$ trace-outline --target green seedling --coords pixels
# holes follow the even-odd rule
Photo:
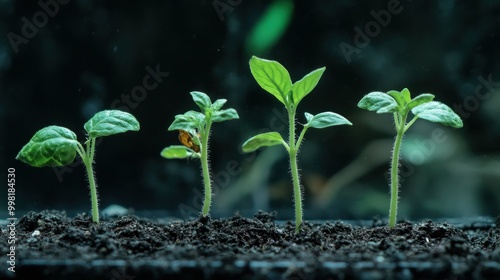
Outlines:
[[[412,99],[410,92],[406,87],[401,92],[393,90],[386,92],[372,92],[364,96],[357,105],[360,108],[379,113],[393,113],[396,132],[397,133],[392,153],[390,176],[391,180],[391,193],[389,217],[389,227],[393,228],[396,223],[398,201],[399,177],[399,155],[404,134],[417,119],[424,119],[433,122],[456,128],[461,128],[463,124],[461,119],[451,108],[444,104],[433,100],[435,96],[433,94],[425,93],[419,95]],[[408,123],[407,120],[410,110],[414,116]]]
[[[295,232],[299,232],[303,221],[302,204],[302,194],[299,179],[297,160],[298,151],[307,129],[312,128],[320,129],[332,126],[343,125],[353,125],[347,119],[340,115],[332,112],[324,112],[314,115],[306,112],[305,115],[306,122],[298,138],[296,138],[296,109],[301,100],[315,88],[326,68],[324,67],[315,70],[306,75],[300,80],[292,84],[290,76],[286,68],[276,61],[266,60],[253,56],[249,62],[252,75],[260,86],[279,100],[285,107],[288,112],[289,128],[289,137],[287,143],[283,138],[279,132],[270,132],[256,135],[247,140],[242,147],[244,152],[253,152],[261,147],[278,145],[282,144],[290,155],[290,168],[292,176],[295,206],[295,217],[296,219]]]
[[[175,145],[164,148],[161,153],[161,156],[170,159],[199,158],[201,162],[205,194],[202,212],[202,216],[209,216],[212,195],[210,171],[208,162],[208,146],[211,127],[214,122],[221,122],[240,118],[234,108],[220,110],[227,101],[226,99],[219,99],[212,103],[208,95],[202,92],[194,91],[190,93],[194,101],[202,112],[193,111],[189,111],[181,115],[176,115],[174,120],[168,129],[170,131],[179,130],[179,141],[184,145]]]
[[[81,158],[86,168],[90,187],[92,219],[94,223],[99,223],[99,218],[98,199],[95,180],[92,167],[94,160],[96,142],[96,138],[121,133],[128,131],[139,131],[140,126],[135,117],[128,113],[116,110],[106,110],[97,113],[87,122],[85,123],[84,128],[87,133],[87,139],[84,143],[85,147],[77,140],[76,134],[72,131],[64,127],[54,125],[46,127],[38,131],[17,155],[16,159],[35,167],[52,167],[65,166],[71,164],[76,157],[77,152]]]

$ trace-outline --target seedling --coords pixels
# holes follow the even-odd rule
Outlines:
[[[85,123],[84,128],[87,133],[87,140],[84,142],[85,148],[78,141],[74,132],[64,127],[54,125],[43,128],[37,132],[18,154],[16,159],[35,167],[55,167],[68,165],[73,162],[76,157],[76,152],[81,157],[86,169],[90,187],[91,201],[92,219],[94,223],[99,223],[99,218],[98,199],[95,180],[92,167],[94,160],[96,138],[121,133],[128,131],[139,131],[140,126],[135,117],[128,113],[116,110],[107,110],[96,113],[88,122]]]
[[[227,101],[226,99],[219,99],[212,103],[208,95],[202,92],[194,91],[190,93],[194,101],[199,107],[202,112],[193,111],[189,111],[181,115],[176,115],[174,120],[168,129],[170,131],[179,130],[179,141],[184,145],[175,145],[164,148],[161,153],[162,156],[169,159],[199,158],[201,162],[204,187],[204,200],[202,212],[202,216],[207,216],[210,210],[212,193],[210,171],[208,161],[208,146],[211,127],[213,122],[219,122],[236,119],[240,119],[235,109],[220,109]]]
[[[444,104],[433,100],[435,96],[433,94],[425,93],[419,95],[412,99],[410,92],[406,87],[401,92],[393,90],[386,92],[372,92],[364,96],[358,104],[359,108],[365,109],[379,113],[393,113],[396,132],[397,133],[392,153],[390,176],[391,178],[391,196],[389,216],[389,227],[393,228],[396,223],[398,201],[399,177],[399,156],[403,135],[416,120],[420,118],[433,122],[456,128],[461,128],[463,124],[461,119],[451,108]],[[407,120],[410,110],[414,116],[408,123]]]
[[[244,152],[252,152],[264,146],[272,146],[282,144],[290,155],[290,168],[292,176],[295,206],[295,217],[296,219],[295,232],[299,232],[303,221],[302,204],[302,196],[298,173],[297,158],[298,151],[304,136],[308,128],[316,128],[320,129],[332,126],[341,125],[353,125],[347,119],[340,115],[332,112],[323,112],[316,115],[305,112],[306,123],[297,139],[295,130],[296,120],[296,109],[301,100],[315,88],[326,68],[324,67],[315,70],[306,75],[300,80],[292,84],[290,76],[286,68],[276,61],[266,60],[253,56],[249,62],[252,75],[260,86],[279,100],[285,107],[288,112],[289,128],[289,138],[287,143],[283,138],[279,132],[270,132],[256,135],[247,140],[242,147]]]

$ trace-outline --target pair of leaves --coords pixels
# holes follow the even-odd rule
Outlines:
[[[263,59],[253,56],[249,61],[251,73],[259,85],[265,90],[274,96],[287,107],[291,105],[297,106],[302,99],[306,96],[316,87],[326,68],[324,67],[315,70],[306,75],[300,80],[292,84],[289,73],[285,67],[276,61]]]
[[[343,125],[352,125],[352,123],[342,116],[338,114],[331,112],[323,112],[316,115],[311,114],[306,112],[305,115],[307,122],[304,126],[304,129],[310,128],[315,128],[320,129],[332,126]],[[242,150],[247,153],[252,152],[260,148],[260,147],[271,146],[282,144],[286,147],[288,147],[288,145],[284,140],[281,135],[277,132],[269,132],[267,133],[259,134],[248,139],[242,146]]]
[[[366,95],[359,101],[358,106],[360,108],[379,113],[397,113],[402,116],[406,116],[411,111],[416,117],[455,128],[459,128],[463,126],[463,123],[460,117],[449,107],[441,102],[433,101],[434,95],[427,93],[421,94],[412,99],[409,90],[405,88],[401,92],[397,91],[388,91],[387,93],[379,92],[372,92]]]
[[[210,117],[210,122],[221,122],[234,119],[238,119],[239,117],[235,109],[228,109],[220,110],[227,101],[226,99],[220,99],[216,100],[212,105],[212,103],[209,96],[202,92],[194,91],[190,93],[194,101],[200,108],[202,113],[204,113],[205,117]]]
[[[239,117],[235,109],[227,109],[221,110],[222,106],[228,101],[225,99],[219,99],[212,103],[210,97],[202,92],[194,91],[190,93],[194,101],[198,106],[202,112],[190,111],[183,114],[175,116],[175,119],[168,129],[169,131],[180,130],[192,131],[194,130],[203,131],[207,121],[214,122],[220,122],[239,118]]]
[[[74,132],[64,127],[52,125],[39,130],[21,150],[15,158],[34,167],[42,167],[49,166],[51,167],[67,165],[74,161],[79,143]],[[87,131],[89,138],[94,138],[121,133],[128,131],[137,131],[141,128],[135,117],[128,113],[116,110],[106,110],[96,113],[84,126],[85,130]]]
[[[205,93],[197,91],[190,92],[194,102],[198,105],[201,111],[202,112],[190,111],[180,115],[176,115],[174,120],[168,129],[169,131],[178,130],[185,130],[193,137],[193,141],[198,145],[200,145],[198,138],[193,135],[199,133],[203,136],[204,133],[209,133],[209,131],[205,131],[207,123],[220,122],[235,119],[239,119],[239,115],[234,108],[220,110],[227,101],[226,99],[219,99],[212,103],[210,97]],[[200,154],[188,147],[180,145],[174,145],[164,148],[161,153],[161,156],[170,159],[199,158]]]

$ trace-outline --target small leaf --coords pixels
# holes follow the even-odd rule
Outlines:
[[[394,98],[387,94],[382,92],[371,92],[363,97],[358,103],[358,107],[362,109],[366,109],[370,111],[375,111],[378,113],[388,113],[397,112],[399,108],[398,104]]]
[[[16,157],[16,159],[35,167],[41,167],[50,166],[48,167],[64,166],[73,162],[76,156],[78,142],[75,133],[66,128],[58,126],[48,126],[38,131],[31,139],[21,150]]]
[[[168,131],[179,130],[185,130],[187,131],[195,129],[196,127],[191,119],[190,119],[183,115],[176,115],[174,120],[170,126],[169,125]]]
[[[197,111],[191,110],[189,110],[182,115],[186,116],[189,119],[197,122],[204,121],[205,119],[205,115],[202,113]]]
[[[183,114],[177,115],[176,115],[174,120],[170,126],[169,125],[168,131],[179,130],[183,130],[190,131],[194,130],[199,129],[204,126],[205,119],[205,115],[199,112],[193,111],[192,110]]]
[[[221,107],[228,101],[225,99],[219,99],[217,100],[213,103],[211,107],[213,111],[217,111],[221,109]]]
[[[257,82],[263,89],[267,91],[273,95],[281,102],[285,105],[288,103],[287,96],[292,87],[292,84],[290,76],[286,68],[276,61],[273,61],[259,58],[253,55],[249,62],[252,75]]]
[[[84,127],[88,134],[90,138],[95,138],[99,137],[112,135],[129,131],[139,131],[140,127],[139,123],[134,116],[129,113],[117,110],[105,110],[95,114],[89,121],[85,123]]]
[[[181,145],[174,145],[164,148],[161,152],[161,156],[168,159],[177,159],[192,158],[196,158],[200,156],[197,156],[199,155],[189,148]]]
[[[213,106],[210,99],[208,95],[202,92],[197,91],[193,91],[189,93],[191,94],[194,101],[199,107],[201,111],[202,112],[204,113]]]
[[[401,92],[401,94],[404,98],[407,104],[408,103],[411,101],[411,95],[410,91],[406,88],[404,88]]]
[[[395,90],[391,90],[387,92],[387,94],[393,97],[396,101],[399,106],[399,108],[405,108],[407,104],[407,102],[401,92]]]
[[[228,109],[217,111],[214,112],[211,118],[212,122],[220,122],[235,119],[239,119],[238,112],[237,114],[236,110],[231,108],[232,109]]]
[[[435,96],[433,94],[425,93],[424,93],[419,95],[409,102],[407,107],[408,109],[412,109],[419,105],[430,102],[434,99]]]
[[[456,128],[460,128],[463,127],[463,123],[461,119],[451,108],[444,104],[436,101],[432,101],[427,103],[422,104],[412,109],[412,113],[420,118],[433,122],[438,123]]]
[[[295,105],[298,105],[300,101],[314,89],[321,78],[326,68],[322,67],[313,71],[306,75],[300,80],[296,82],[292,85],[293,99]]]
[[[242,150],[247,153],[252,152],[260,148],[261,147],[268,146],[272,146],[282,144],[286,147],[288,147],[286,143],[278,132],[269,132],[267,133],[259,134],[248,139],[242,146]]]
[[[312,115],[308,113],[305,113],[306,118],[308,122],[305,126],[320,129],[332,126],[343,125],[351,125],[353,124],[344,117],[338,114],[331,112],[323,112],[316,115]]]

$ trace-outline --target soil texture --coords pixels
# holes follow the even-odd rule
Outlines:
[[[275,221],[273,213],[258,212],[253,218],[242,217],[237,214],[229,218],[220,219],[202,218],[192,221],[168,221],[147,219],[134,216],[104,218],[99,225],[94,224],[88,215],[82,214],[72,218],[59,211],[29,212],[17,221],[16,227],[15,274],[7,270],[8,264],[4,264],[0,278],[27,279],[183,279],[500,279],[500,218],[460,224],[427,221],[419,222],[400,222],[392,230],[379,220],[362,225],[344,222],[305,222],[300,234],[294,234],[294,223]],[[3,257],[10,252],[8,241],[9,231],[2,227],[0,246]]]

